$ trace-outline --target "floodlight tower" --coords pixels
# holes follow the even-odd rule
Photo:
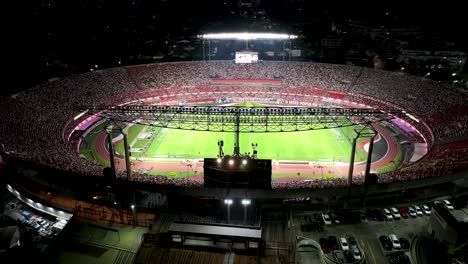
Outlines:
[[[348,197],[352,196],[351,195],[352,178],[353,176],[354,162],[356,149],[357,139],[361,137],[369,137],[370,140],[369,145],[364,177],[366,182],[369,177],[370,170],[372,159],[372,154],[373,150],[374,140],[377,134],[375,129],[370,122],[368,123],[360,129],[353,129],[356,134],[357,135],[353,138],[351,154],[349,166],[348,177]]]
[[[208,40],[208,59],[210,60],[210,39],[225,40],[229,39],[232,40],[245,40],[246,45],[246,49],[249,49],[248,44],[250,40],[283,40],[283,55],[285,51],[285,42],[289,39],[289,45],[291,50],[291,44],[292,40],[297,38],[299,36],[295,35],[278,33],[248,32],[234,32],[232,33],[213,33],[198,35],[199,38],[202,38],[202,44],[203,60],[205,60],[205,50],[204,48],[205,44],[205,40]]]
[[[109,122],[105,129],[107,136],[109,152],[109,156],[111,171],[113,180],[117,179],[116,178],[115,158],[115,153],[112,140],[112,124]]]
[[[234,152],[233,156],[236,157],[240,157],[240,138],[239,140],[240,134],[240,113],[238,108],[235,115],[235,133],[234,148]]]

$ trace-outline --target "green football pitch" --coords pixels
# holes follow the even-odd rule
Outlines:
[[[270,133],[240,133],[240,152],[253,154],[253,150],[251,144],[256,142],[257,146],[258,158],[264,159],[287,160],[299,160],[325,162],[326,161],[340,161],[345,162],[349,161],[351,146],[347,138],[352,138],[352,131],[353,127],[344,127],[346,128],[296,132]],[[210,132],[192,131],[161,128],[152,128],[146,127],[145,133],[153,131],[154,135],[152,140],[138,140],[134,141],[133,148],[140,147],[150,144],[143,153],[132,153],[132,156],[137,156],[144,158],[182,158],[187,159],[216,157],[218,152],[218,140],[224,140],[224,145],[223,150],[225,155],[229,155],[233,153],[234,139],[234,133],[230,132]],[[356,157],[356,161],[364,160],[365,156],[359,149]],[[139,129],[133,129],[136,131],[142,131]],[[130,135],[134,137],[137,135]]]

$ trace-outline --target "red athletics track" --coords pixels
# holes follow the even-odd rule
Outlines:
[[[319,176],[323,174],[330,174],[340,176],[344,176],[348,174],[349,165],[328,165],[322,164],[315,166],[311,165],[273,164],[272,169],[272,174],[294,174],[299,176],[292,178],[288,177],[280,178],[276,178],[275,181],[285,182],[294,181],[302,181],[307,178],[300,177],[300,175],[306,174],[311,175],[315,174]],[[203,164],[198,162],[192,163],[192,167],[188,170],[188,163],[184,161],[176,162],[142,161],[132,161],[132,169],[136,170],[140,169],[149,170],[183,172],[188,172],[190,180],[202,180],[203,176]],[[375,170],[390,163],[396,158],[398,151],[397,143],[396,139],[388,134],[386,130],[378,126],[374,127],[379,134],[375,140],[381,140],[381,135],[387,142],[388,147],[386,153],[383,158],[371,164],[371,170]],[[106,135],[105,131],[101,131],[96,138],[95,148],[98,154],[104,159],[109,159],[109,154],[105,147]],[[365,170],[365,163],[361,163],[354,166],[353,174],[357,175]],[[116,169],[125,170],[125,161],[116,158]],[[364,145],[368,143],[370,139],[366,139],[358,144],[358,147],[365,152]]]

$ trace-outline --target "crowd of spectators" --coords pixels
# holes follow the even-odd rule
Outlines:
[[[187,62],[144,65],[95,71],[58,80],[41,85],[11,96],[0,98],[0,121],[0,142],[10,154],[29,161],[55,168],[85,174],[102,174],[102,166],[91,161],[79,157],[78,153],[71,151],[69,142],[65,140],[75,126],[85,118],[73,119],[85,107],[90,107],[102,104],[119,104],[146,97],[153,97],[152,103],[181,103],[207,99],[219,100],[236,97],[255,101],[299,104],[323,107],[321,96],[342,94],[342,98],[384,108],[405,110],[417,117],[419,121],[407,120],[426,136],[431,146],[434,141],[456,140],[468,136],[467,96],[433,81],[405,74],[350,66],[299,62],[262,62],[255,64],[236,64],[230,61],[212,61],[210,62]],[[236,79],[282,79],[282,85],[222,86],[209,85],[213,78]],[[136,181],[150,182],[155,181],[182,186],[201,184],[167,178],[150,176],[144,174],[135,176]],[[335,180],[316,180],[300,185],[309,188],[326,188],[341,184],[340,179]]]

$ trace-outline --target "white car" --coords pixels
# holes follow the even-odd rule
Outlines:
[[[408,207],[408,213],[411,217],[415,218],[417,215],[415,208],[411,207]]]
[[[423,211],[426,215],[430,215],[431,214],[431,210],[427,205],[423,205],[421,206],[423,210]]]
[[[347,241],[346,238],[342,237],[339,240],[340,245],[342,250],[345,251],[349,250],[349,246]]]
[[[383,212],[387,220],[393,220],[393,217],[391,212],[386,207],[385,209],[384,207]]]
[[[445,207],[449,210],[454,210],[454,208],[450,202],[451,201],[445,200],[443,200],[443,203]]]
[[[392,247],[395,249],[401,249],[401,245],[399,241],[399,240],[395,234],[390,234],[388,237],[390,240],[392,244]]]
[[[423,213],[420,207],[416,205],[415,204],[414,208],[416,212],[417,215],[419,216],[423,216]]]
[[[391,212],[394,218],[398,220],[402,217],[401,216],[397,209],[394,207],[392,209],[391,207]]]
[[[362,258],[361,253],[358,248],[357,246],[354,246],[352,249],[353,256],[354,260],[360,260]]]
[[[327,214],[322,213],[322,217],[325,224],[326,225],[331,225],[332,223],[330,216]]]

